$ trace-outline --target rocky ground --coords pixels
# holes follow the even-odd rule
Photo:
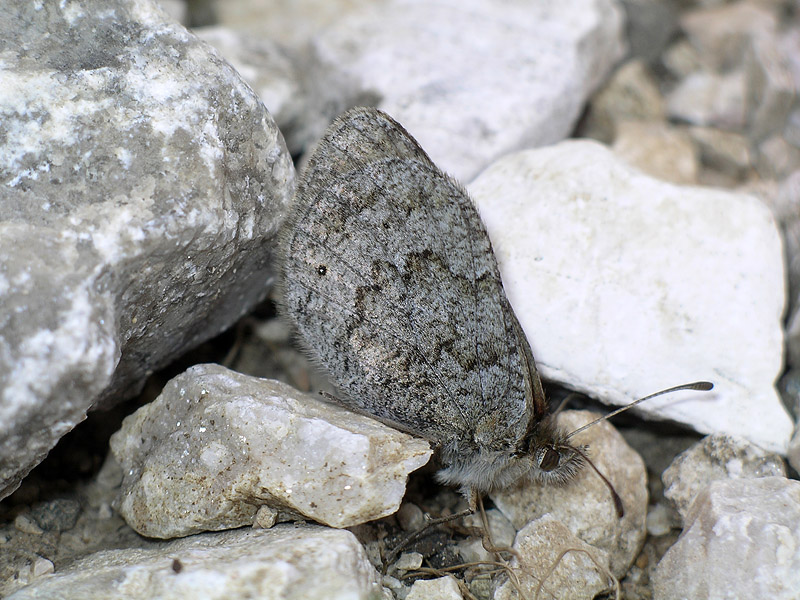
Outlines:
[[[274,3],[251,0],[188,2],[83,1],[66,4],[9,2],[0,9],[0,181],[0,595],[16,598],[595,598],[796,598],[800,583],[800,438],[794,426],[800,406],[800,100],[800,4],[787,0],[694,1],[578,0],[556,3],[402,0]],[[710,379],[715,391],[664,396],[580,434],[594,462],[621,495],[626,515],[617,517],[608,489],[589,468],[565,488],[525,484],[486,497],[486,513],[431,528],[389,561],[393,549],[431,517],[451,515],[467,507],[458,491],[435,484],[429,443],[323,401],[317,391],[336,391],[296,348],[273,303],[276,239],[306,154],[335,115],[354,105],[378,105],[405,126],[438,165],[464,183],[486,223],[510,301],[530,342],[554,407],[572,390],[581,393],[558,418],[570,431],[589,421],[604,403],[619,405],[674,384]]]

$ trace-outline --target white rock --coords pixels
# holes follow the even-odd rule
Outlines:
[[[253,598],[291,600],[366,600],[380,597],[379,575],[369,563],[361,546],[350,532],[311,525],[280,525],[270,530],[248,529],[198,535],[162,544],[155,548],[102,551],[85,557],[52,575],[43,577],[12,595],[13,600],[63,600],[79,598],[85,600],[117,598],[131,600],[158,598],[165,600],[220,598],[235,600]]]
[[[705,438],[678,456],[662,475],[664,486],[664,496],[673,503],[681,517],[685,520],[690,506],[695,497],[713,481],[727,479],[777,476],[786,477],[786,468],[782,458],[778,455],[766,452],[743,439],[724,434],[714,434]]]
[[[745,124],[746,80],[744,69],[739,69],[723,74],[705,71],[694,72],[681,81],[667,96],[667,113],[671,119],[685,122],[695,125],[718,127],[724,129],[737,131],[742,130]]]
[[[348,14],[313,40],[313,54],[322,74],[339,71],[342,89],[335,90],[330,77],[322,77],[317,95],[330,98],[372,93],[378,105],[405,126],[439,166],[465,182],[496,157],[521,147],[551,143],[568,136],[580,114],[585,100],[600,83],[624,51],[622,10],[614,0],[567,0],[553,4],[515,0],[500,3],[490,0],[468,0],[455,3],[449,0],[391,0]]]
[[[285,514],[300,515],[336,527],[348,527],[395,513],[403,497],[408,473],[425,464],[432,453],[427,442],[384,426],[378,422],[301,393],[279,382],[246,376],[217,365],[197,365],[169,382],[159,397],[124,420],[122,428],[111,439],[112,452],[123,467],[124,479],[115,505],[134,530],[150,537],[166,538],[184,536],[201,531],[227,529],[253,524],[259,506],[267,505]]]
[[[415,581],[405,600],[462,600],[463,598],[456,580],[452,575],[429,580],[421,580]]]
[[[793,427],[773,385],[782,368],[782,316],[785,299],[783,254],[780,237],[770,211],[754,197],[711,189],[678,186],[660,182],[626,166],[602,145],[587,141],[569,141],[547,148],[518,153],[496,162],[469,186],[489,231],[510,301],[527,335],[542,376],[617,405],[673,385],[698,380],[710,380],[716,385],[714,392],[682,392],[643,402],[641,412],[667,417],[706,433],[721,431],[739,435],[768,450],[784,453]]]
[[[524,483],[490,495],[495,504],[509,519],[516,528],[520,529],[527,523],[546,515],[559,520],[577,537],[608,554],[612,572],[619,577],[626,572],[641,548],[645,535],[645,522],[648,496],[644,463],[637,453],[630,448],[619,433],[608,422],[602,422],[575,436],[573,443],[588,445],[588,454],[597,468],[614,486],[622,501],[625,513],[621,520],[616,513],[609,489],[587,464],[573,480],[563,486]],[[562,411],[557,422],[568,431],[572,431],[600,416],[588,411]]]
[[[600,593],[612,588],[607,554],[576,537],[559,521],[549,516],[545,516],[530,523],[518,532],[514,545],[517,555],[511,562],[511,567],[518,579],[522,590],[532,598],[541,597],[570,600],[591,600]],[[519,597],[515,588],[510,582],[505,582],[494,595],[494,600],[515,600]]]
[[[665,600],[693,598],[767,598],[771,600],[796,599],[800,585],[800,482],[778,477],[715,481],[697,497],[690,510],[685,529],[677,543],[670,548],[656,568],[653,581],[653,596],[655,600]]]

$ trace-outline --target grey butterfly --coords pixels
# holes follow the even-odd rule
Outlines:
[[[390,116],[374,108],[355,108],[340,116],[328,129],[308,162],[281,236],[281,312],[291,321],[307,351],[327,370],[340,392],[339,401],[352,410],[372,416],[392,426],[429,440],[437,448],[443,468],[436,475],[441,482],[460,486],[474,508],[477,496],[527,477],[542,482],[566,483],[578,470],[586,458],[581,448],[568,444],[569,434],[557,426],[548,408],[530,346],[508,302],[487,232],[464,187],[438,169],[411,135]]]

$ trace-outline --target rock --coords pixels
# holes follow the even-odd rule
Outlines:
[[[12,3],[3,9],[0,24],[3,52],[0,98],[0,328],[0,498],[7,496],[65,433],[85,418],[88,409],[135,395],[150,374],[190,348],[224,330],[267,294],[270,278],[269,245],[293,191],[294,170],[280,134],[257,96],[218,55],[150,2],[85,0],[67,5]]]
[[[787,460],[795,471],[800,471],[800,428],[796,427],[787,452]]]
[[[408,474],[426,463],[432,453],[427,442],[390,429],[376,421],[299,392],[280,382],[249,377],[215,365],[196,365],[169,382],[159,397],[127,418],[111,440],[111,450],[125,473],[120,494],[114,504],[131,527],[144,536],[160,538],[179,537],[202,531],[226,529],[252,524],[260,506],[267,505],[289,518],[301,516],[335,527],[345,527],[391,515],[400,507]]]
[[[686,424],[703,433],[726,432],[743,437],[770,451],[784,453],[793,427],[773,385],[782,369],[782,316],[785,299],[784,266],[780,236],[770,211],[754,197],[718,190],[678,186],[657,181],[626,166],[603,146],[591,141],[567,141],[551,147],[518,153],[496,162],[469,186],[492,240],[508,297],[529,339],[542,376],[610,403],[624,404],[658,390],[696,380],[711,380],[716,386],[712,393],[682,392],[654,399],[639,405],[640,414],[655,414]]]
[[[649,63],[657,61],[668,43],[675,35],[678,25],[678,13],[676,5],[658,0],[622,0],[622,4],[625,10],[627,35],[630,49],[628,53]]]
[[[30,517],[45,531],[65,531],[70,529],[75,526],[81,510],[80,504],[77,500],[71,499],[63,498],[45,502],[36,506],[30,513]]]
[[[800,482],[778,477],[767,477],[758,479],[738,479],[715,481],[696,498],[689,511],[684,531],[676,544],[669,549],[656,568],[653,583],[653,599],[660,600],[695,598],[746,598],[795,599],[800,588]]]
[[[602,422],[577,435],[573,443],[589,445],[589,457],[600,472],[609,479],[622,499],[625,513],[622,519],[618,517],[608,488],[590,466],[586,465],[572,481],[563,486],[526,483],[490,495],[496,505],[518,530],[533,520],[548,515],[562,522],[572,533],[585,542],[608,553],[612,572],[617,576],[624,574],[638,553],[644,540],[647,502],[646,474],[643,462],[609,423]],[[571,432],[600,415],[586,411],[564,411],[559,416],[559,424]]]
[[[512,546],[517,531],[507,517],[500,511],[496,509],[490,509],[485,511],[489,527],[488,528],[491,538],[491,543],[497,548],[506,548]],[[474,563],[482,561],[492,561],[496,559],[484,548],[482,536],[473,536],[458,543],[458,551],[464,563]],[[466,527],[472,527],[479,531],[483,531],[483,523],[480,514],[476,513],[464,518],[463,522]]]
[[[698,154],[688,135],[684,130],[659,122],[625,121],[618,124],[616,137],[613,147],[614,153],[631,165],[647,174],[664,181],[679,184],[691,184],[697,182],[699,165]]]
[[[800,81],[793,78],[787,57],[783,56],[780,44],[773,38],[755,39],[750,46],[745,63],[747,82],[746,108],[749,138],[756,143],[774,134],[781,134],[786,126],[790,114],[796,102],[797,90]],[[795,50],[800,50],[800,45]]]
[[[390,0],[345,15],[312,41],[312,57],[323,76],[314,95],[336,106],[331,97],[349,98],[370,93],[377,104],[407,128],[439,167],[466,182],[496,157],[519,148],[547,144],[566,137],[575,125],[586,99],[595,90],[624,51],[622,10],[614,0],[570,0],[553,4],[532,3],[522,0],[500,3],[489,0],[468,0],[455,6],[448,0],[417,2]]]
[[[701,57],[697,50],[684,38],[680,38],[671,44],[662,56],[662,62],[664,66],[675,79],[683,79],[692,73],[702,68]]]
[[[463,598],[456,579],[451,575],[430,580],[418,580],[414,582],[405,600],[462,600]]]
[[[346,15],[374,4],[377,0],[296,0],[266,4],[261,0],[227,0],[223,2],[216,2],[215,7],[219,23],[228,28],[244,32],[256,38],[271,40],[294,50],[301,48],[308,40]]]
[[[786,477],[786,470],[783,459],[778,455],[766,452],[745,440],[726,434],[714,434],[705,438],[700,442],[678,456],[662,476],[665,497],[671,501],[684,521],[694,498],[713,481],[729,479],[768,477],[774,476]]]
[[[198,37],[212,46],[231,64],[259,96],[275,120],[283,135],[291,152],[297,152],[302,149],[291,143],[291,129],[296,125],[298,100],[302,98],[300,76],[294,63],[287,52],[267,38],[258,37],[219,26],[195,28],[193,31]]]
[[[670,119],[695,125],[716,127],[727,130],[740,131],[744,129],[745,123],[746,83],[744,70],[736,70],[723,74],[705,71],[696,71],[686,77],[666,96],[667,112]]]
[[[608,82],[592,99],[587,112],[586,122],[581,132],[582,135],[594,138],[605,143],[614,142],[620,123],[627,121],[650,121],[663,122],[666,118],[666,109],[657,83],[644,62],[634,59],[618,68]]]
[[[81,598],[87,600],[111,598],[143,599],[224,598],[233,600],[251,598],[279,598],[305,600],[337,598],[372,599],[380,596],[379,576],[367,560],[364,551],[351,533],[312,525],[281,525],[269,530],[248,529],[204,534],[161,544],[158,548],[109,550],[90,555],[55,574],[40,579],[9,597],[17,600]]]
[[[586,543],[574,535],[562,523],[550,516],[544,516],[531,522],[518,532],[514,545],[517,555],[511,562],[511,567],[515,574],[522,590],[532,598],[541,596],[551,598],[570,600],[593,599],[599,594],[612,588],[607,553]],[[494,600],[516,600],[519,596],[513,585],[507,581],[495,593]]]
[[[716,6],[699,8],[685,13],[680,19],[681,27],[690,42],[698,52],[707,68],[720,72],[740,66],[744,61],[744,57],[753,39],[772,34],[777,30],[778,16],[762,3],[745,0],[735,2],[725,3]]]
[[[757,150],[756,169],[761,177],[767,179],[782,179],[790,177],[793,172],[800,170],[800,148],[789,143],[780,135],[773,135],[760,143]]]
[[[693,126],[688,128],[688,134],[698,151],[701,162],[705,166],[728,175],[740,181],[744,180],[751,169],[750,146],[748,139],[742,135],[714,128]]]

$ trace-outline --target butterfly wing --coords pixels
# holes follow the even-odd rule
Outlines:
[[[418,144],[397,122],[374,108],[353,109],[336,120],[319,143],[305,171],[283,233],[282,282],[282,311],[293,323],[307,349],[328,370],[348,406],[440,444],[506,448],[522,437],[532,416],[544,401],[530,350],[506,298],[489,238],[474,206],[463,188],[436,168]]]

